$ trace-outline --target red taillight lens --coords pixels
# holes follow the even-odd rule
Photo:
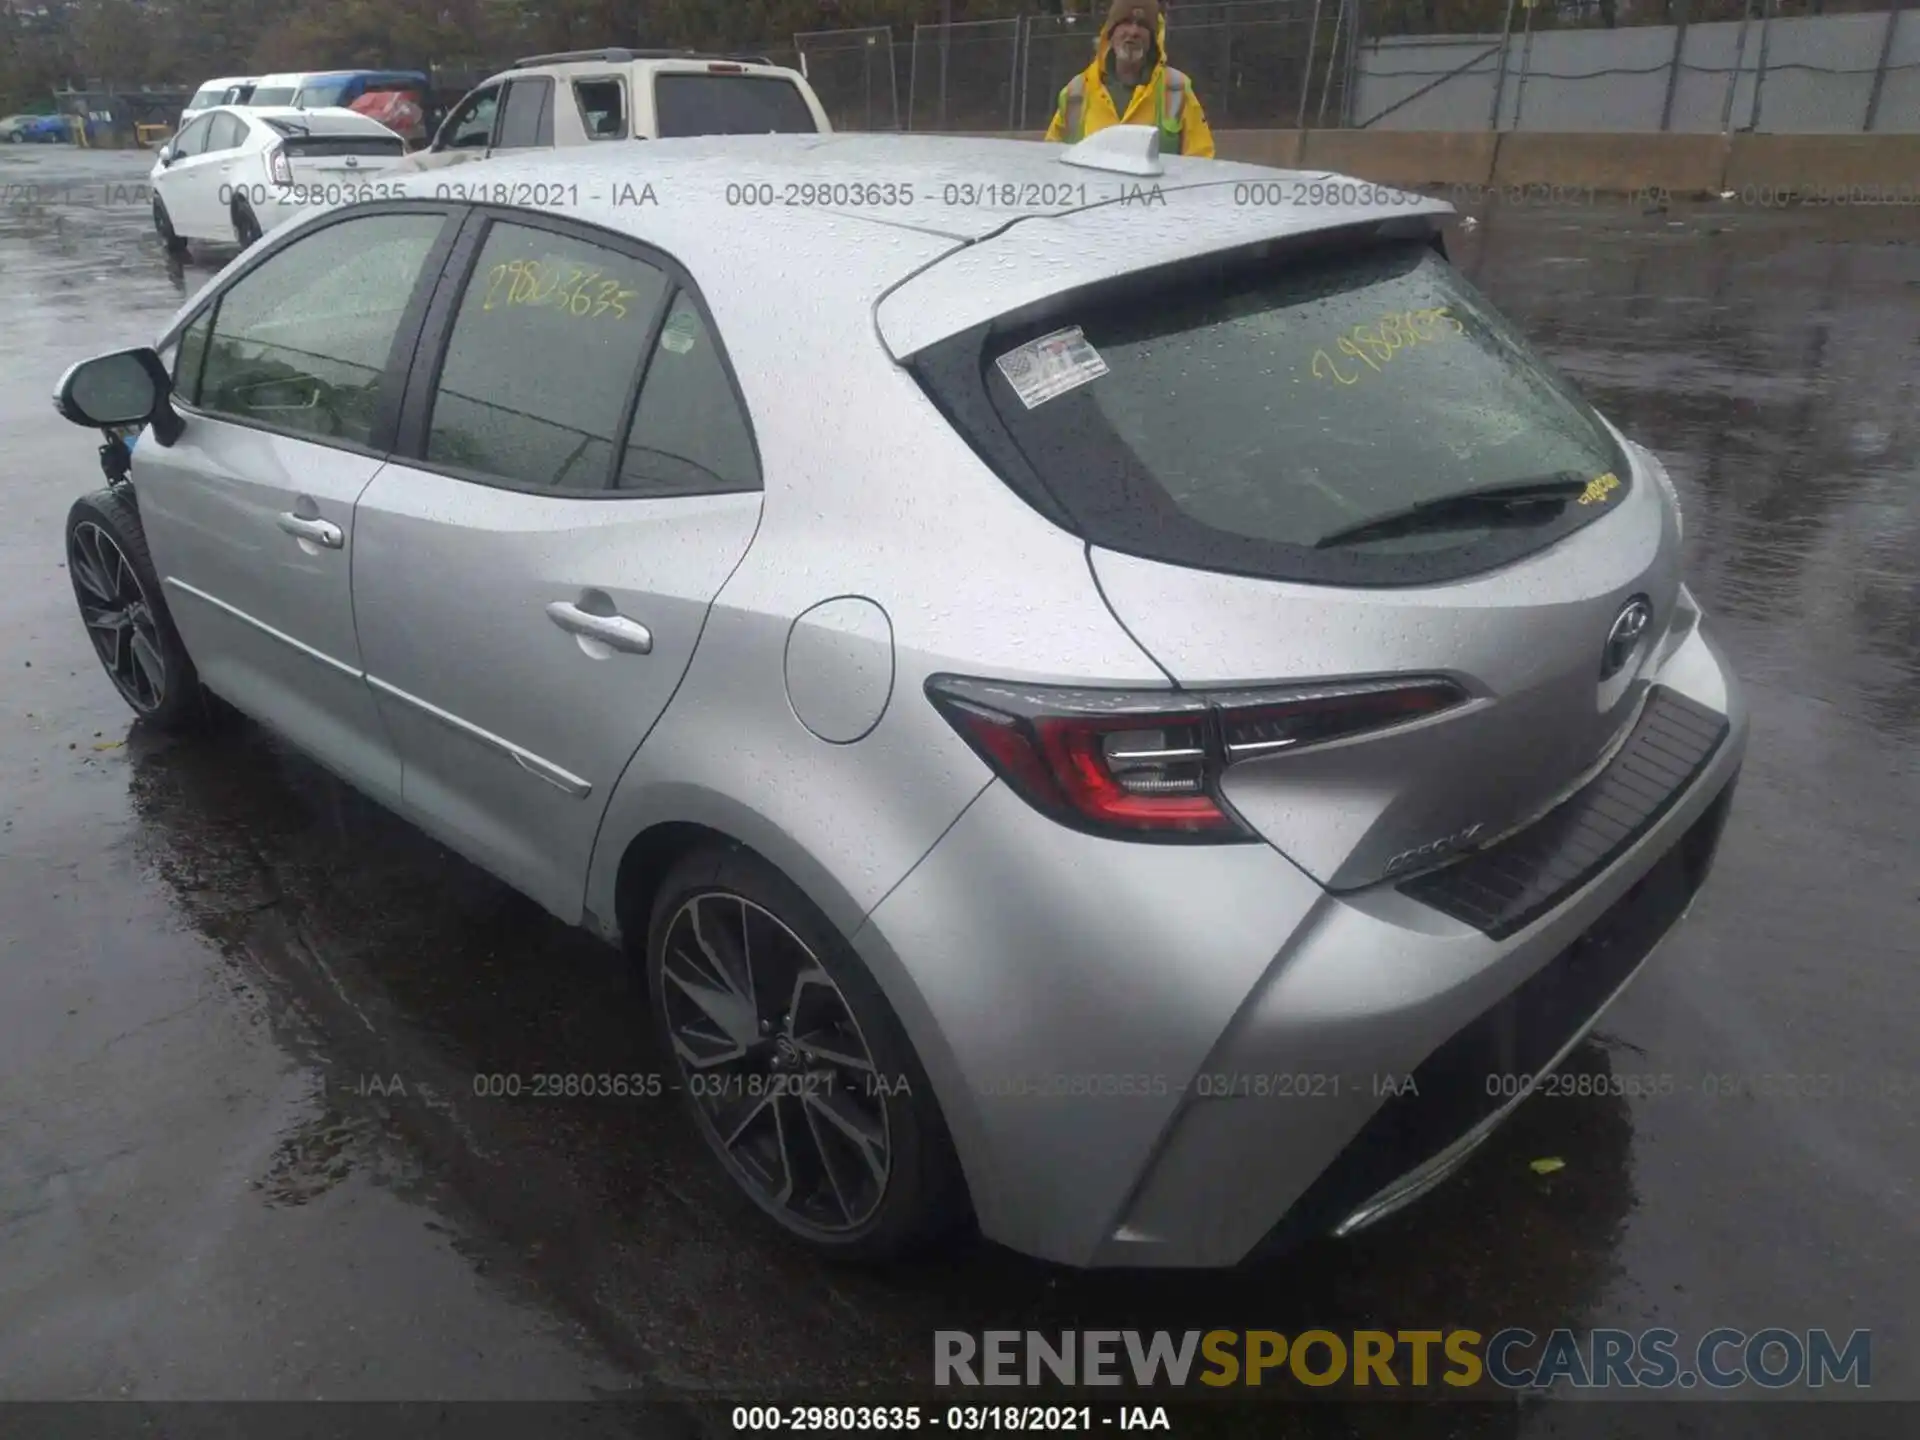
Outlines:
[[[1025,686],[937,675],[927,682],[928,697],[987,764],[1034,808],[1076,828],[1123,838],[1199,843],[1238,842],[1257,838],[1220,798],[1220,776],[1237,761],[1364,734],[1449,708],[1466,700],[1465,692],[1449,681],[1426,678],[1279,690],[1220,692],[1143,692]]]
[[[277,146],[269,152],[269,167],[271,181],[278,186],[289,187],[294,183],[289,159],[284,150]]]

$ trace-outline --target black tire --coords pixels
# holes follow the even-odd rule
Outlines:
[[[789,1234],[829,1259],[865,1263],[891,1261],[924,1251],[947,1238],[972,1218],[965,1181],[932,1088],[896,1016],[851,946],[794,884],[765,860],[739,846],[713,846],[688,855],[669,872],[656,895],[648,929],[645,965],[655,1037],[672,1079],[677,1082],[696,1128],[737,1186]],[[866,1048],[878,1082],[823,1092],[860,1113],[882,1115],[887,1172],[869,1209],[854,1224],[815,1224],[797,1203],[781,1204],[722,1140],[709,1105],[725,1103],[695,1092],[718,1072],[702,1070],[698,1082],[675,1046],[675,1013],[685,1014],[690,1003],[676,986],[675,1005],[668,1004],[666,947],[670,931],[682,939],[690,932],[675,925],[696,899],[716,908],[739,901],[743,926],[750,915],[759,935],[775,934],[769,919],[798,940],[828,977],[856,1027],[852,1039]],[[856,1182],[868,1182],[848,1156],[859,1152],[829,1126],[813,1130],[812,1147],[843,1216],[852,1213],[826,1153],[831,1143]],[[817,1122],[798,1093],[774,1099],[774,1123]],[[790,1181],[796,1169],[788,1160],[783,1168]],[[788,1077],[796,1085],[819,1076]],[[817,1178],[811,1191],[825,1194]]]
[[[134,500],[124,489],[103,489],[78,499],[69,510],[65,529],[68,570],[87,635],[111,681],[139,718],[161,730],[178,732],[204,728],[214,719],[214,709],[167,609]]]
[[[263,231],[249,203],[242,197],[236,196],[232,203],[232,220],[236,241],[243,249],[250,246],[261,238]]]
[[[175,232],[168,212],[163,202],[156,196],[153,201],[153,216],[155,228],[167,253],[175,255],[183,254],[187,248],[187,242]]]

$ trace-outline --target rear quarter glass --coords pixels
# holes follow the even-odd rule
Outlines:
[[[952,421],[1009,482],[1095,544],[1172,563],[1284,579],[1367,585],[1433,583],[1477,573],[1543,548],[1613,509],[1627,492],[1628,462],[1599,416],[1431,246],[1419,241],[1359,243],[1328,253],[1189,266],[1071,296],[936,346],[914,369]],[[1423,530],[1316,549],[1316,542],[1369,519],[1472,489],[1570,475],[1594,483],[1576,500],[1506,512],[1484,509]],[[1075,327],[1089,348],[1070,384],[1037,403],[1017,382],[1030,347]]]

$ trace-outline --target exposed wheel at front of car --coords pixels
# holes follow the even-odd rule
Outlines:
[[[964,1183],[932,1090],[895,1015],[849,945],[785,876],[748,851],[716,848],[689,857],[672,871],[658,893],[648,934],[647,975],[657,1036],[699,1130],[734,1182],[788,1232],[828,1255],[859,1260],[891,1259],[923,1248],[951,1232],[969,1214]]]
[[[67,565],[83,625],[107,676],[137,716],[164,730],[180,730],[202,726],[212,713],[195,668],[167,610],[134,502],[123,491],[107,489],[80,498],[70,509],[66,526]]]

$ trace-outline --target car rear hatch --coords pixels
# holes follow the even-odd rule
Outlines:
[[[346,110],[332,116],[310,113],[300,118],[270,119],[266,122],[282,136],[276,147],[286,166],[274,161],[275,181],[303,190],[350,185],[379,176],[401,164],[407,155],[403,138],[376,122]]]
[[[1114,613],[1180,689],[1222,692],[1211,737],[1214,791],[1243,823],[1335,890],[1413,875],[1526,827],[1578,789],[1625,740],[1644,704],[1662,637],[1681,609],[1677,516],[1656,460],[1624,441],[1445,260],[1430,236],[1401,225],[1354,224],[1215,250],[1088,285],[1047,283],[1103,222],[1087,214],[1026,222],[962,254],[1014,302],[985,320],[946,259],[887,300],[881,330],[913,350],[909,366],[982,457],[1044,514],[1088,540],[1089,563]],[[1146,212],[1128,249],[1149,255],[1165,222]]]

